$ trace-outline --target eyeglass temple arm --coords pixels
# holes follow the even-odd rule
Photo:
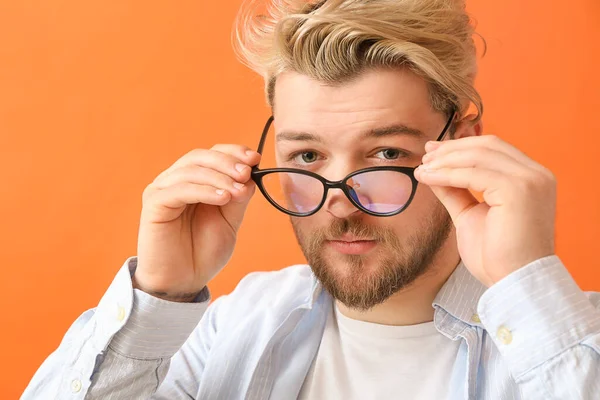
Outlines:
[[[257,150],[258,153],[262,155],[263,150],[266,139],[267,134],[274,119],[274,117],[270,116],[264,127],[260,140]]]
[[[436,140],[436,141],[440,141],[443,139],[452,123],[456,117],[457,116],[457,112],[455,108],[452,111],[451,115],[446,124],[443,130],[439,136]]]

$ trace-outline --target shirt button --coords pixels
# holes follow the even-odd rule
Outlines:
[[[473,314],[471,318],[471,321],[475,323],[481,323],[481,321],[478,315],[479,314]]]
[[[510,330],[504,326],[500,326],[497,331],[497,337],[503,344],[508,345],[512,342],[512,334]]]
[[[125,319],[125,311],[124,307],[120,306],[118,306],[117,317],[118,321],[121,322]]]
[[[71,382],[71,389],[73,393],[77,393],[82,389],[82,385],[80,380],[76,379]]]

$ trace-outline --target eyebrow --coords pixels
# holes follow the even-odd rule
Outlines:
[[[304,132],[289,131],[285,131],[277,134],[277,142],[284,141],[305,141],[323,143],[323,139],[319,136],[310,133]]]
[[[402,124],[397,124],[385,127],[374,129],[364,134],[362,138],[370,138],[372,137],[377,138],[391,136],[404,135],[411,136],[417,138],[421,138],[426,135],[420,130],[415,128],[412,128]]]
[[[417,138],[422,138],[426,135],[421,130],[401,124],[396,124],[389,126],[378,128],[365,132],[362,136],[363,139],[405,135]],[[282,131],[277,136],[277,142],[284,141],[301,141],[323,143],[324,141],[320,136],[306,132],[298,131]]]

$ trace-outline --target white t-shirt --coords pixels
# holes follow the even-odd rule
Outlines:
[[[385,399],[442,400],[447,398],[447,391],[460,343],[444,336],[436,330],[433,322],[429,322],[410,326],[389,326],[355,320],[345,316],[334,306],[329,315],[320,347],[298,397],[302,400],[339,399],[350,400]]]

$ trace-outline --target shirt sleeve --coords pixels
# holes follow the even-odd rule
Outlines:
[[[137,257],[131,257],[126,261],[96,308],[83,313],[69,329],[58,348],[47,358],[38,370],[23,394],[22,400],[46,398],[61,399],[102,399],[109,398],[146,399],[152,396],[167,374],[171,357],[179,350],[200,321],[210,302],[210,294],[206,286],[193,303],[180,303],[165,301],[133,288],[131,277],[137,265]]]
[[[600,294],[582,292],[557,256],[549,256],[533,262],[509,275],[488,289],[481,297],[478,306],[478,313],[482,322],[507,364],[525,399],[578,399],[587,400],[600,399]]]

